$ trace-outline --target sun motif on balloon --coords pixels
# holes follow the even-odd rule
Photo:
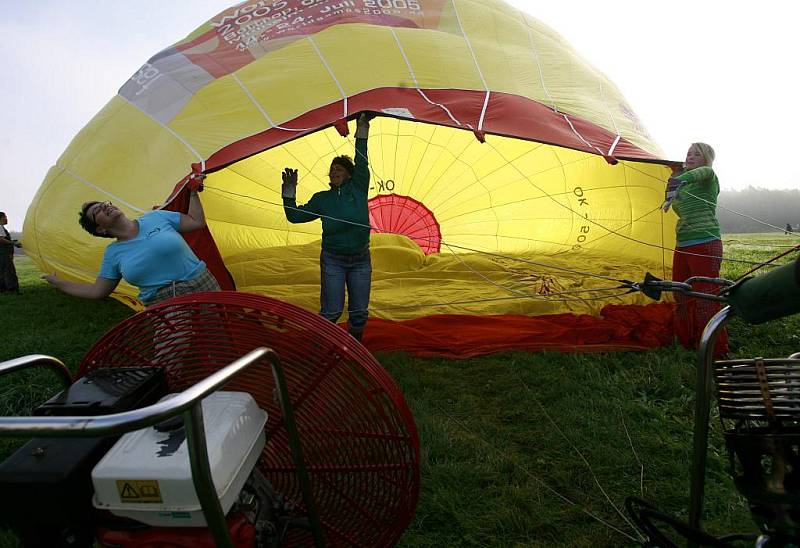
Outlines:
[[[373,233],[388,233],[406,236],[416,243],[425,254],[437,253],[440,251],[441,235],[439,225],[431,211],[422,203],[407,196],[390,194],[374,196],[368,202],[370,224]]]

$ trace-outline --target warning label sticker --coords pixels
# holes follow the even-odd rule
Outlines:
[[[163,503],[160,491],[159,485],[157,480],[117,480],[116,483],[121,502],[126,503]]]

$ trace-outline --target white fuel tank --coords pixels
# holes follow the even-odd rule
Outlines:
[[[206,522],[193,485],[185,429],[181,426],[171,431],[159,431],[155,426],[125,434],[100,461],[91,472],[95,492],[94,507],[153,526],[184,527],[205,526]],[[202,405],[209,461],[217,494],[225,514],[231,508],[265,445],[266,412],[259,408],[250,394],[243,392],[229,392],[219,391],[202,400]]]

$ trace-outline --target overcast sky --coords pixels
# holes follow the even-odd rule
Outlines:
[[[723,188],[742,189],[749,185],[775,189],[800,187],[800,163],[794,161],[795,127],[800,121],[800,95],[797,56],[800,51],[800,3],[790,0],[764,0],[755,3],[736,0],[672,0],[668,2],[621,0],[606,2],[567,0],[512,0],[512,4],[540,19],[565,37],[588,60],[615,83],[670,159],[682,159],[690,142],[700,140],[712,144],[718,152],[715,167]],[[20,230],[29,204],[46,173],[72,138],[150,56],[179,40],[210,17],[235,3],[230,0],[40,0],[33,2],[0,0],[0,65],[4,70],[0,94],[0,211],[8,212],[10,230]]]

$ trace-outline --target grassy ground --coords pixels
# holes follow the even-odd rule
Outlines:
[[[422,489],[416,517],[401,541],[401,546],[634,546],[635,532],[620,513],[625,496],[641,496],[680,518],[687,518],[696,361],[694,353],[673,346],[646,352],[591,354],[527,353],[515,352],[468,360],[417,359],[400,353],[377,356],[400,385],[414,414],[420,434],[422,451]],[[60,295],[41,281],[31,262],[19,259],[23,296],[0,296],[0,313],[6,328],[0,347],[0,360],[32,353],[53,354],[75,369],[84,352],[106,330],[131,313],[116,301],[89,302]],[[738,531],[755,531],[746,508],[730,481],[718,421],[713,420],[707,477],[705,527],[717,534]],[[797,317],[754,326],[735,321],[730,326],[731,347],[734,356],[785,356],[800,349]],[[0,379],[0,408],[4,414],[23,414],[56,391],[54,377],[44,372]],[[726,252],[740,259],[761,260],[771,257],[786,240],[773,236],[726,237]],[[748,266],[727,262],[722,276],[735,279]],[[7,535],[0,546],[14,546],[13,538]],[[7,453],[14,442],[5,441],[0,452]]]

